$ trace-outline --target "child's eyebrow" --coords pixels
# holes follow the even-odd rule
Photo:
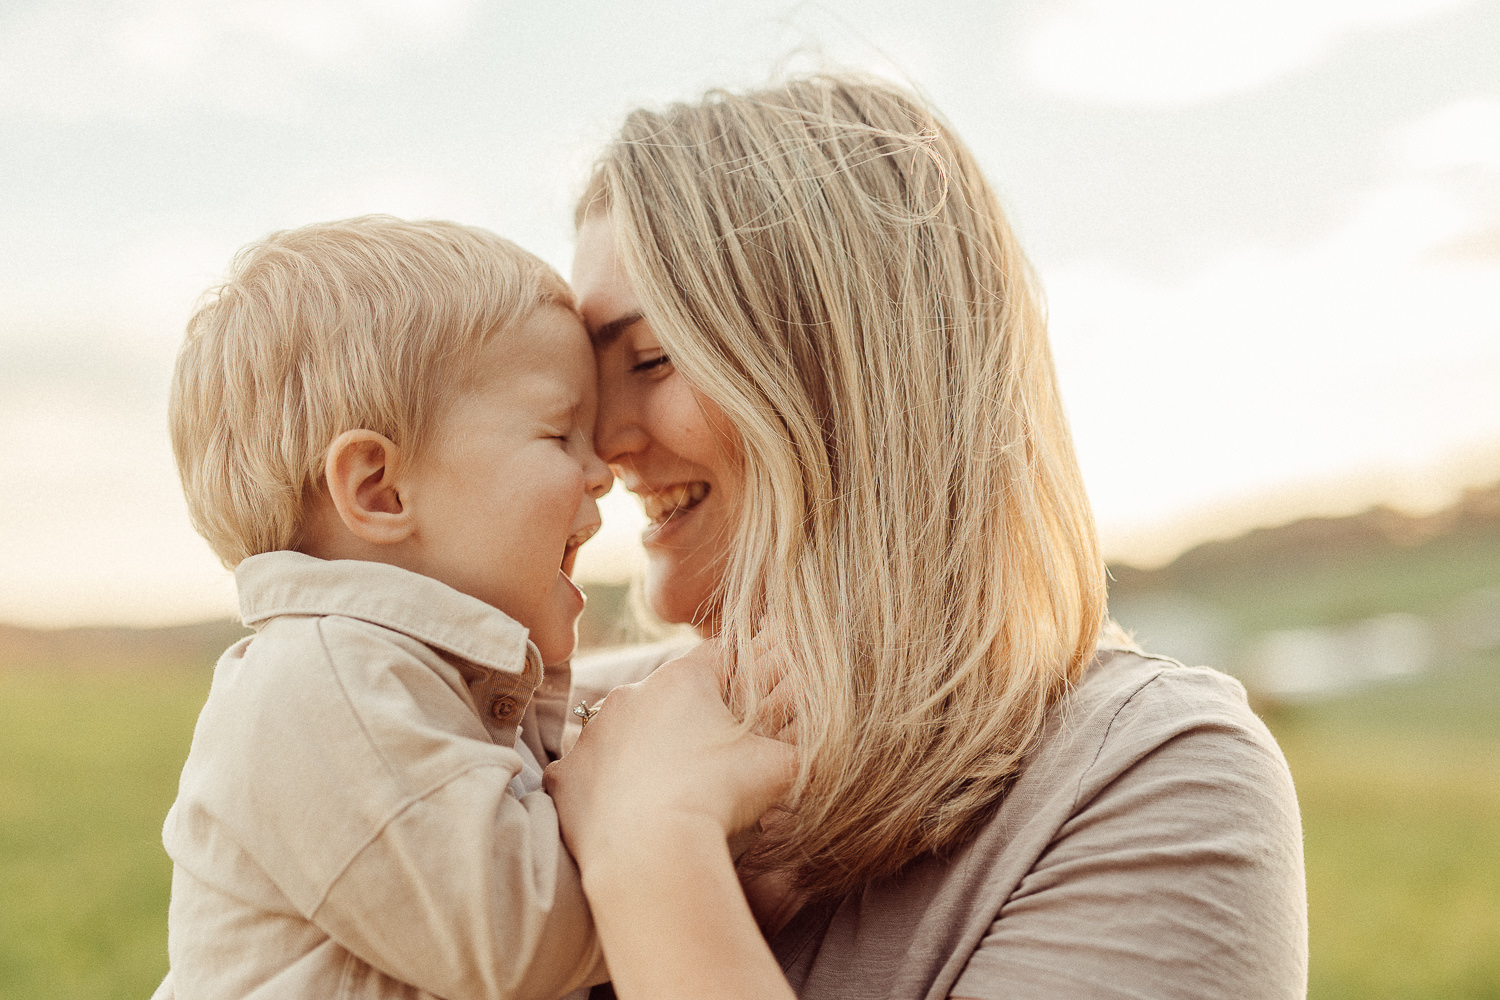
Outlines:
[[[613,343],[630,327],[644,319],[643,315],[639,311],[633,312],[601,325],[590,333],[590,339],[596,349],[607,348]]]

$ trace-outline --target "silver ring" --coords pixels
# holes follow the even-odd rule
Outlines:
[[[590,707],[586,701],[581,701],[578,705],[571,710],[573,714],[581,719],[581,725],[586,725],[600,710],[600,705]]]

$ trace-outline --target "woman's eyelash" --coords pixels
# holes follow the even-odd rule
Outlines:
[[[641,361],[632,366],[631,371],[637,373],[642,373],[651,371],[671,362],[668,355],[664,354],[660,354]]]

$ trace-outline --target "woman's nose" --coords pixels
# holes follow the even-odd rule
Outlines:
[[[594,445],[597,456],[604,464],[615,465],[628,456],[645,448],[648,438],[641,425],[633,397],[620,386],[610,384],[611,379],[601,378],[599,383],[598,406],[594,431]]]

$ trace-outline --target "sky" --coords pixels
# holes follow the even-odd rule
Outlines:
[[[569,273],[572,205],[592,157],[627,111],[830,65],[865,69],[920,88],[970,144],[997,188],[1048,293],[1060,380],[1107,553],[1139,564],[1162,560],[1188,543],[1302,515],[1348,513],[1378,501],[1431,510],[1463,487],[1500,477],[1500,0],[1262,0],[1255,5],[1169,0],[836,0],[821,3],[573,0],[565,4],[433,0],[3,1],[0,8],[0,445],[6,464],[0,511],[0,621],[34,625],[163,624],[232,614],[233,581],[189,527],[165,433],[166,386],[187,315],[239,247],[282,227],[373,212],[458,219],[511,237]],[[612,579],[633,563],[641,515],[617,492],[605,501],[606,532],[584,549],[580,576]]]

